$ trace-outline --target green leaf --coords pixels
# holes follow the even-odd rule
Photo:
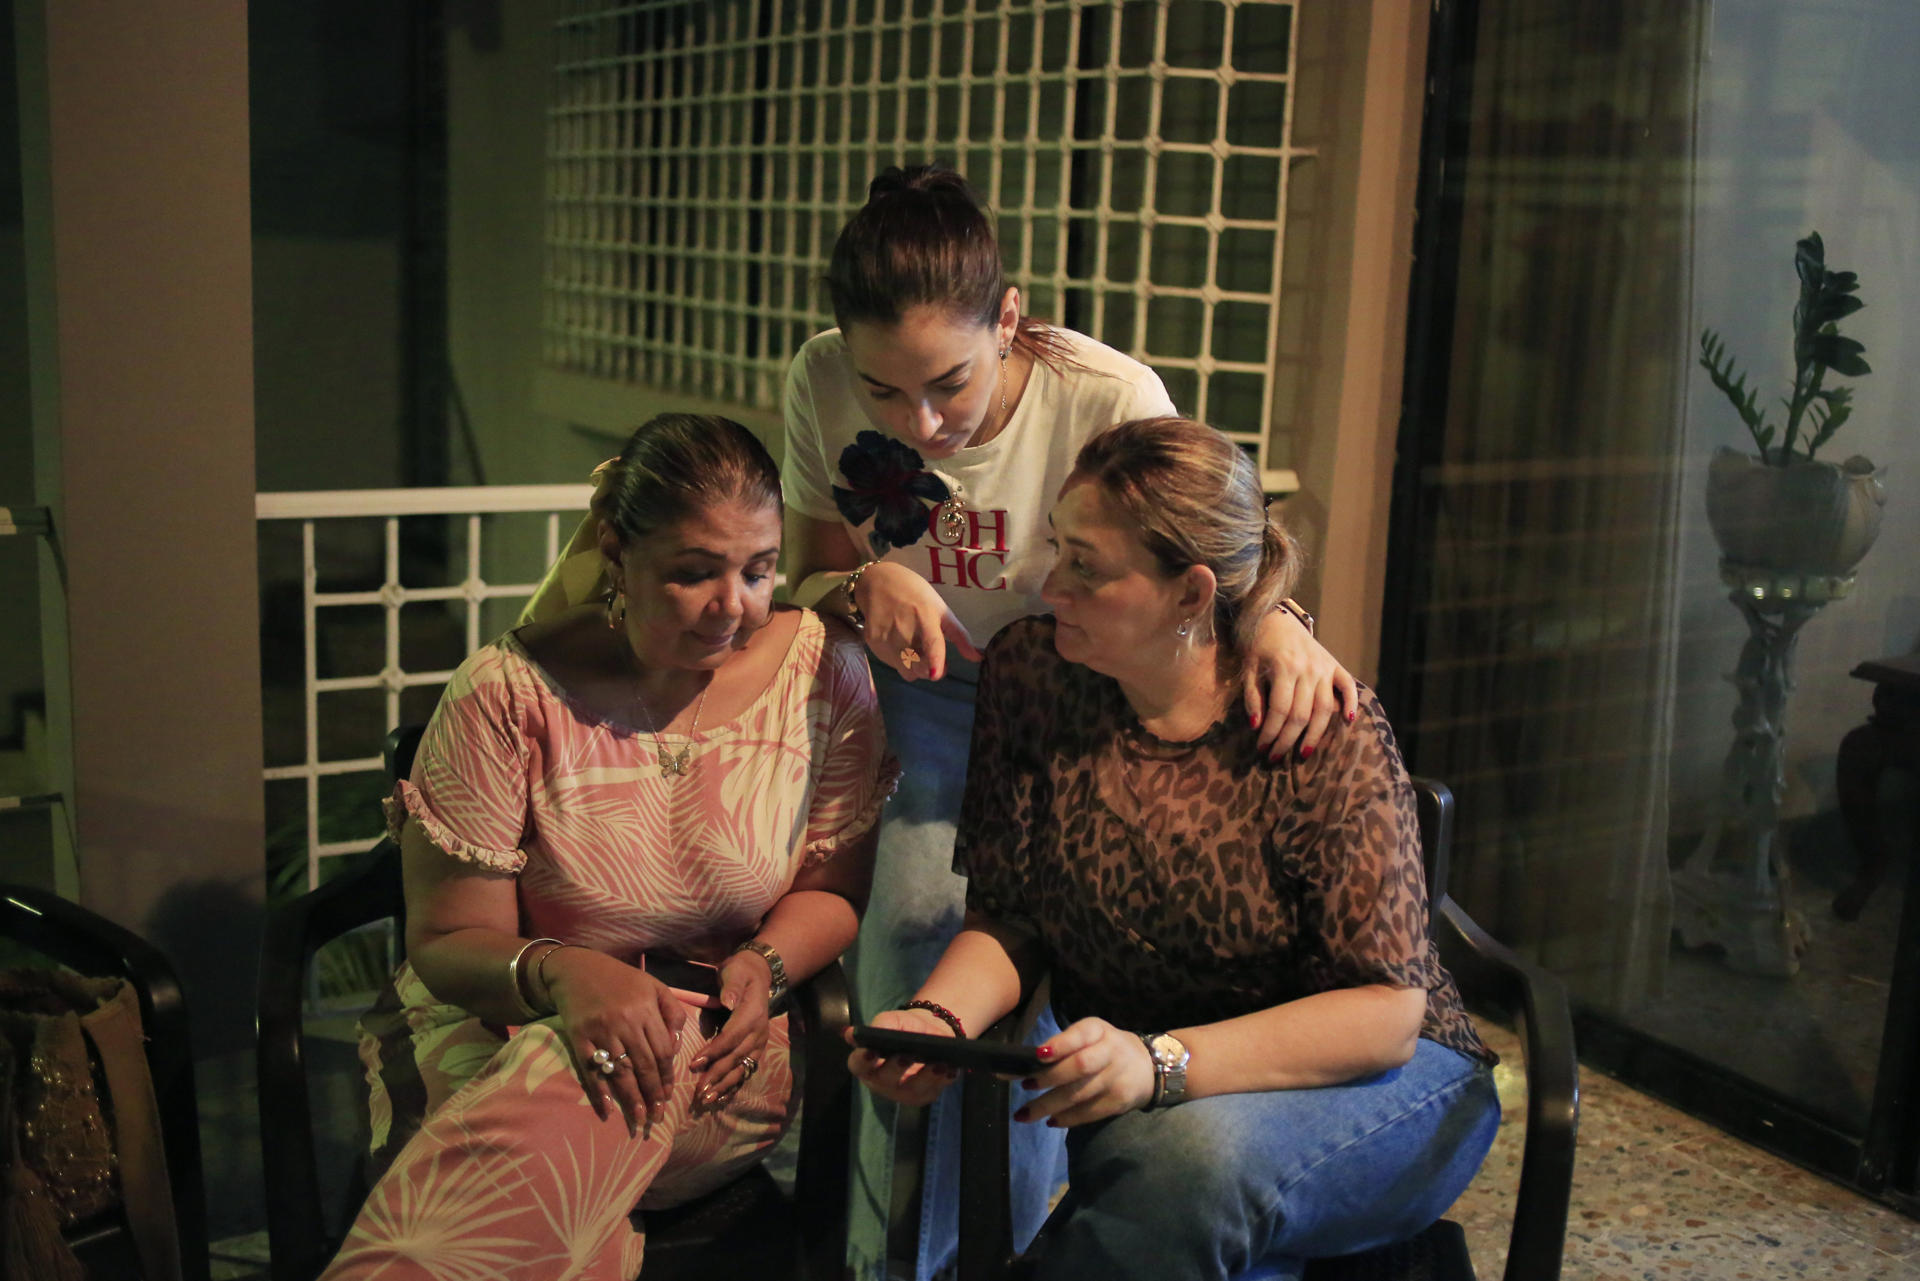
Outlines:
[[[1814,338],[1812,345],[1812,356],[1814,360],[1844,376],[1857,377],[1870,373],[1871,369],[1863,358],[1864,344],[1833,332],[1823,332]]]
[[[1832,324],[1862,309],[1865,305],[1861,299],[1849,293],[1834,293],[1830,291],[1822,294],[1815,308],[1815,320],[1821,324]]]

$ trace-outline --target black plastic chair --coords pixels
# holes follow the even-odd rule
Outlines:
[[[206,1209],[192,1048],[185,1001],[174,970],[158,950],[133,933],[87,909],[44,890],[18,885],[0,885],[0,937],[11,939],[60,964],[92,977],[126,977],[137,993],[177,1226],[182,1274],[189,1281],[206,1281],[209,1275]],[[138,1255],[125,1219],[116,1210],[99,1222],[82,1225],[66,1238],[91,1277],[139,1277]]]
[[[851,1019],[845,972],[837,962],[791,990],[789,1009],[797,1087],[802,1093],[801,1134],[793,1197],[787,1197],[764,1167],[756,1167],[731,1184],[686,1205],[646,1213],[645,1281],[741,1275],[837,1281],[844,1275],[852,1097],[842,1032]],[[262,1133],[272,1281],[311,1281],[332,1258],[368,1188],[358,1172],[341,1198],[346,1213],[336,1223],[325,1214],[311,1094],[304,1057],[303,1006],[310,967],[319,948],[350,931],[390,918],[401,941],[406,925],[399,852],[391,840],[381,840],[353,869],[269,913],[263,943],[258,996],[257,1073]],[[385,757],[390,776],[408,774],[422,727],[409,725],[390,733]]]
[[[1469,1006],[1523,1024],[1528,1104],[1521,1175],[1504,1281],[1552,1281],[1560,1275],[1572,1177],[1578,1109],[1578,1071],[1568,999],[1560,980],[1523,960],[1486,934],[1445,893],[1453,816],[1453,794],[1441,783],[1415,778],[1430,904],[1430,924],[1442,958]],[[968,1074],[963,1080],[959,1281],[996,1281],[1020,1275],[1021,1263],[1013,1256],[1008,1192],[1008,1083],[984,1074]],[[1410,1239],[1360,1254],[1312,1261],[1304,1272],[1308,1281],[1470,1281],[1476,1277],[1462,1228],[1444,1218]],[[1011,1035],[1019,1016],[1009,1016],[989,1035]]]

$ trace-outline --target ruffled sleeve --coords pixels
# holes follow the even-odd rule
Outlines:
[[[521,847],[529,825],[528,768],[529,748],[511,678],[510,656],[497,644],[475,653],[455,672],[423,736],[409,778],[401,781],[386,804],[389,829],[396,837],[405,818],[411,816],[434,845],[456,859],[499,872],[518,874],[527,859]]]
[[[820,663],[820,687],[827,704],[824,753],[816,764],[818,775],[807,820],[803,865],[823,862],[871,830],[896,787],[901,769],[887,746],[884,727],[863,644],[842,624],[822,621],[825,632]]]

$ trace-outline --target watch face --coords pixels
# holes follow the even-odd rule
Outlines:
[[[1189,1054],[1183,1043],[1169,1034],[1161,1033],[1153,1036],[1148,1043],[1148,1047],[1154,1059],[1164,1067],[1175,1068],[1183,1066]]]

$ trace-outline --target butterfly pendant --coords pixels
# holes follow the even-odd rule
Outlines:
[[[965,508],[956,488],[955,493],[941,504],[937,516],[942,534],[947,542],[952,545],[959,545],[967,532],[967,523],[965,519]]]
[[[658,765],[661,777],[684,777],[690,770],[691,743],[683,746],[676,752],[669,751],[663,744],[658,746]]]

